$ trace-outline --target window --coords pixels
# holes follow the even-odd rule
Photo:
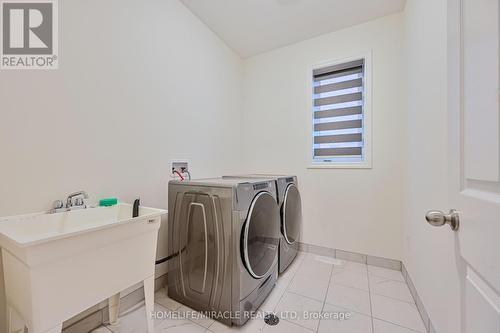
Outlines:
[[[368,56],[338,63],[324,65],[313,68],[312,73],[313,130],[312,167],[359,167],[364,168],[371,167],[369,109],[369,97]]]

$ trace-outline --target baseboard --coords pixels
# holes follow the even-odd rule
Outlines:
[[[394,270],[401,271],[402,269],[402,262],[398,260],[380,257],[347,251],[339,249],[331,248],[299,242],[299,250],[304,252],[308,252],[320,255],[346,260],[362,263]]]
[[[402,264],[402,270],[403,276],[410,290],[410,292],[414,300],[421,317],[428,333],[437,333],[431,321],[427,311],[424,306],[417,291],[411,278],[404,264]]]
[[[87,333],[109,322],[109,313],[106,300],[89,309],[65,322],[63,325],[63,333]],[[120,301],[120,314],[126,312],[144,301],[144,290],[142,286],[139,286],[135,288],[130,288],[122,294]],[[155,291],[157,291],[163,287],[166,283],[167,274],[165,274],[155,279]]]

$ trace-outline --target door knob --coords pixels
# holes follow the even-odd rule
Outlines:
[[[456,231],[459,227],[459,213],[456,209],[451,209],[448,214],[443,213],[445,212],[434,210],[428,211],[426,215],[426,219],[428,223],[434,226],[441,226],[445,224],[449,224],[452,230]]]

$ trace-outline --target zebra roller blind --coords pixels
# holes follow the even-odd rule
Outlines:
[[[363,59],[312,70],[314,91],[313,98],[314,125],[313,162],[358,162],[363,161],[363,152],[364,148],[363,141],[363,114],[364,60]]]

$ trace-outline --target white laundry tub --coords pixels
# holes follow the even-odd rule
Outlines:
[[[155,257],[158,231],[162,215],[166,214],[166,210],[140,207],[139,217],[132,218],[132,206],[128,204],[119,204],[114,206],[85,209],[53,214],[35,214],[0,218],[0,244],[3,260],[9,327],[10,333],[28,328],[29,333],[61,332],[62,322],[107,298],[112,298],[114,307],[111,312],[116,314],[117,293],[139,282],[144,281],[147,312],[153,311]],[[152,321],[148,320],[148,330],[152,333]]]

